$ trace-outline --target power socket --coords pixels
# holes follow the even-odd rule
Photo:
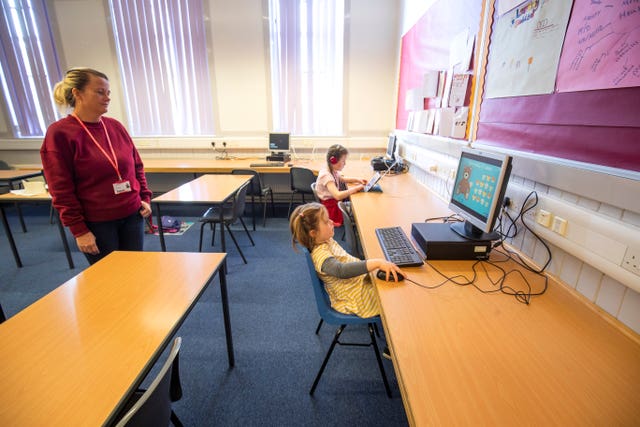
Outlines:
[[[629,246],[626,251],[621,265],[625,269],[637,275],[640,275],[640,248],[636,248]]]

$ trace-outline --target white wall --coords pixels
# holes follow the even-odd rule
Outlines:
[[[268,38],[266,15],[266,0],[205,0],[205,16],[210,49],[209,55],[211,78],[214,89],[214,112],[217,134],[214,140],[225,140],[232,148],[251,149],[265,147],[267,134],[271,128]],[[346,63],[345,106],[345,135],[337,138],[304,138],[305,147],[315,146],[320,149],[333,143],[340,142],[351,148],[368,149],[372,147],[382,150],[386,143],[386,135],[394,128],[397,72],[399,49],[399,20],[400,0],[351,0],[347,39],[348,55]],[[90,66],[105,72],[110,78],[112,97],[109,114],[126,124],[127,118],[124,109],[123,96],[106,0],[49,0],[48,4],[62,69],[65,70],[73,66]],[[198,157],[207,152],[211,138],[134,138],[143,157]],[[38,150],[42,142],[39,138],[29,141],[0,137],[0,157],[12,164],[39,163]],[[3,111],[0,115],[0,133],[4,124]]]

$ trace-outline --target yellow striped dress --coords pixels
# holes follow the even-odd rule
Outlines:
[[[314,248],[311,254],[315,268],[319,276],[325,285],[325,288],[330,298],[332,308],[339,312],[346,314],[354,314],[363,318],[375,316],[381,313],[377,294],[371,281],[369,274],[365,274],[358,276],[346,279],[339,278],[325,274],[321,271],[321,267],[327,258],[334,257],[340,262],[344,263],[361,261],[346,252],[334,239],[330,239],[329,241],[318,245]]]

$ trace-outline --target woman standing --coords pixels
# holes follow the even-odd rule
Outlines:
[[[152,194],[147,185],[142,162],[130,136],[122,124],[114,119],[102,116],[107,112],[110,100],[109,82],[105,74],[89,68],[76,68],[68,71],[63,80],[54,86],[54,100],[58,105],[72,109],[72,114],[52,124],[48,129],[40,152],[45,176],[51,193],[53,206],[58,210],[63,225],[69,228],[76,239],[80,251],[84,253],[91,265],[114,250],[126,250],[139,251],[143,249],[144,227],[143,219],[151,214],[150,199]]]

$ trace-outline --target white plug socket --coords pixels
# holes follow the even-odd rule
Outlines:
[[[549,228],[551,224],[552,216],[552,215],[549,211],[542,209],[540,209],[537,214],[536,218],[536,222],[541,225],[547,228]]]
[[[563,236],[567,235],[566,234],[567,224],[567,220],[563,218],[557,216],[553,218],[552,225],[552,231]]]
[[[640,275],[640,248],[628,247],[625,253],[622,263],[622,267],[631,272],[637,275]]]

